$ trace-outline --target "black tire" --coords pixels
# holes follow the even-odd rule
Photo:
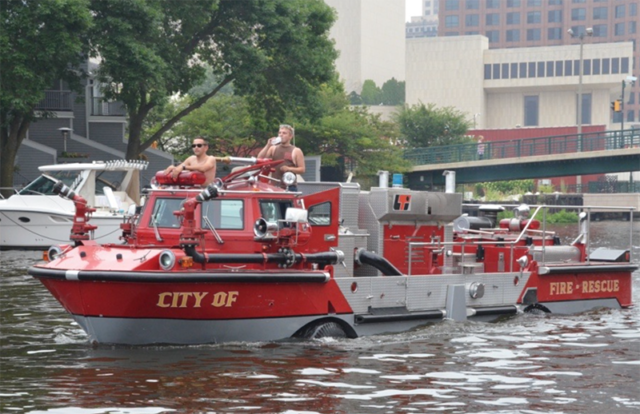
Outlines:
[[[329,337],[338,338],[347,338],[346,332],[343,329],[338,323],[334,322],[326,322],[313,325],[306,330],[303,337],[307,339],[317,339]]]
[[[544,315],[552,312],[544,306],[536,303],[536,304],[531,305],[524,309],[524,312],[527,313],[534,315]]]

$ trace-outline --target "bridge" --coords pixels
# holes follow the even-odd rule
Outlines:
[[[640,129],[625,130],[531,138],[508,141],[484,142],[484,153],[481,158],[478,154],[478,147],[477,143],[412,149],[405,152],[405,157],[415,165],[408,174],[408,183],[410,188],[428,190],[445,185],[444,171],[450,170],[456,173],[455,182],[461,184],[482,182],[566,176],[640,171]]]

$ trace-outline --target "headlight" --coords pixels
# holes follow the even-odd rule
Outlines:
[[[48,261],[52,261],[58,258],[58,256],[62,253],[62,249],[58,246],[52,246],[48,249],[47,253]]]
[[[296,176],[294,173],[290,172],[285,172],[282,177],[282,182],[286,185],[288,186],[294,184],[296,180]]]
[[[159,263],[160,267],[164,270],[170,270],[174,267],[176,260],[175,254],[171,251],[169,250],[165,250],[160,253],[159,258]]]

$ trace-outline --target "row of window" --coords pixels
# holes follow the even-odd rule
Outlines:
[[[484,64],[484,79],[486,80],[546,77],[579,76],[580,60],[558,60],[556,61],[524,62]],[[583,59],[583,75],[590,75],[625,74],[629,72],[629,58]]]
[[[500,13],[488,13],[484,15],[485,26],[500,26]],[[526,24],[535,24],[542,23],[542,12],[538,11],[531,11],[526,13]],[[571,21],[576,22],[587,20],[587,13],[586,9],[573,9],[571,12]],[[547,23],[562,23],[562,10],[550,10],[547,14]],[[608,20],[607,7],[598,7],[593,10],[593,20]],[[456,15],[444,16],[444,23],[445,27],[458,27],[460,24],[460,16]],[[507,25],[514,25],[521,23],[520,12],[510,12],[505,15]],[[464,16],[466,26],[479,26],[480,22],[480,14],[468,14]],[[624,34],[624,22],[616,23],[616,27],[621,26],[621,34]],[[634,8],[633,16],[637,15],[637,8]],[[635,28],[636,21],[630,22]]]
[[[464,0],[464,10],[479,10],[484,2],[485,9],[499,9],[501,0]],[[543,5],[543,0],[526,0],[526,3],[520,0],[506,0],[506,4],[507,8],[520,8],[524,3],[528,7],[539,7]],[[462,0],[445,0],[445,10],[450,11],[456,11],[461,9]],[[624,16],[625,5],[616,5],[616,18],[619,15]],[[561,0],[546,0],[546,3],[551,6],[561,6],[564,2]],[[587,0],[571,0],[572,4],[582,4],[587,3]],[[605,3],[609,0],[592,0],[596,3]],[[637,4],[631,4],[632,7],[637,7]],[[620,8],[619,13],[617,9]]]
[[[570,36],[560,27],[546,29],[547,40],[555,41],[563,39],[563,36]],[[509,42],[516,42],[521,41],[521,29],[510,29],[505,31],[505,39]],[[542,29],[538,28],[525,30],[527,41],[538,41],[542,40]],[[593,28],[593,37],[607,37],[608,28],[607,25],[595,25]],[[483,33],[488,39],[490,43],[496,43],[500,41],[500,30],[488,30]],[[614,32],[616,36],[622,35],[624,30],[624,24],[620,25],[616,25]],[[637,33],[637,22],[629,22],[629,33]],[[580,33],[584,32],[585,26],[572,26],[573,33]],[[479,30],[466,30],[463,35],[476,35],[481,34]],[[455,31],[447,31],[444,36],[459,36],[461,32]],[[636,39],[632,40],[634,52],[636,49]]]

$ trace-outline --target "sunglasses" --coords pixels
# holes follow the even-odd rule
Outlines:
[[[192,144],[191,148],[197,148],[195,147],[200,148],[205,146],[208,144]]]

